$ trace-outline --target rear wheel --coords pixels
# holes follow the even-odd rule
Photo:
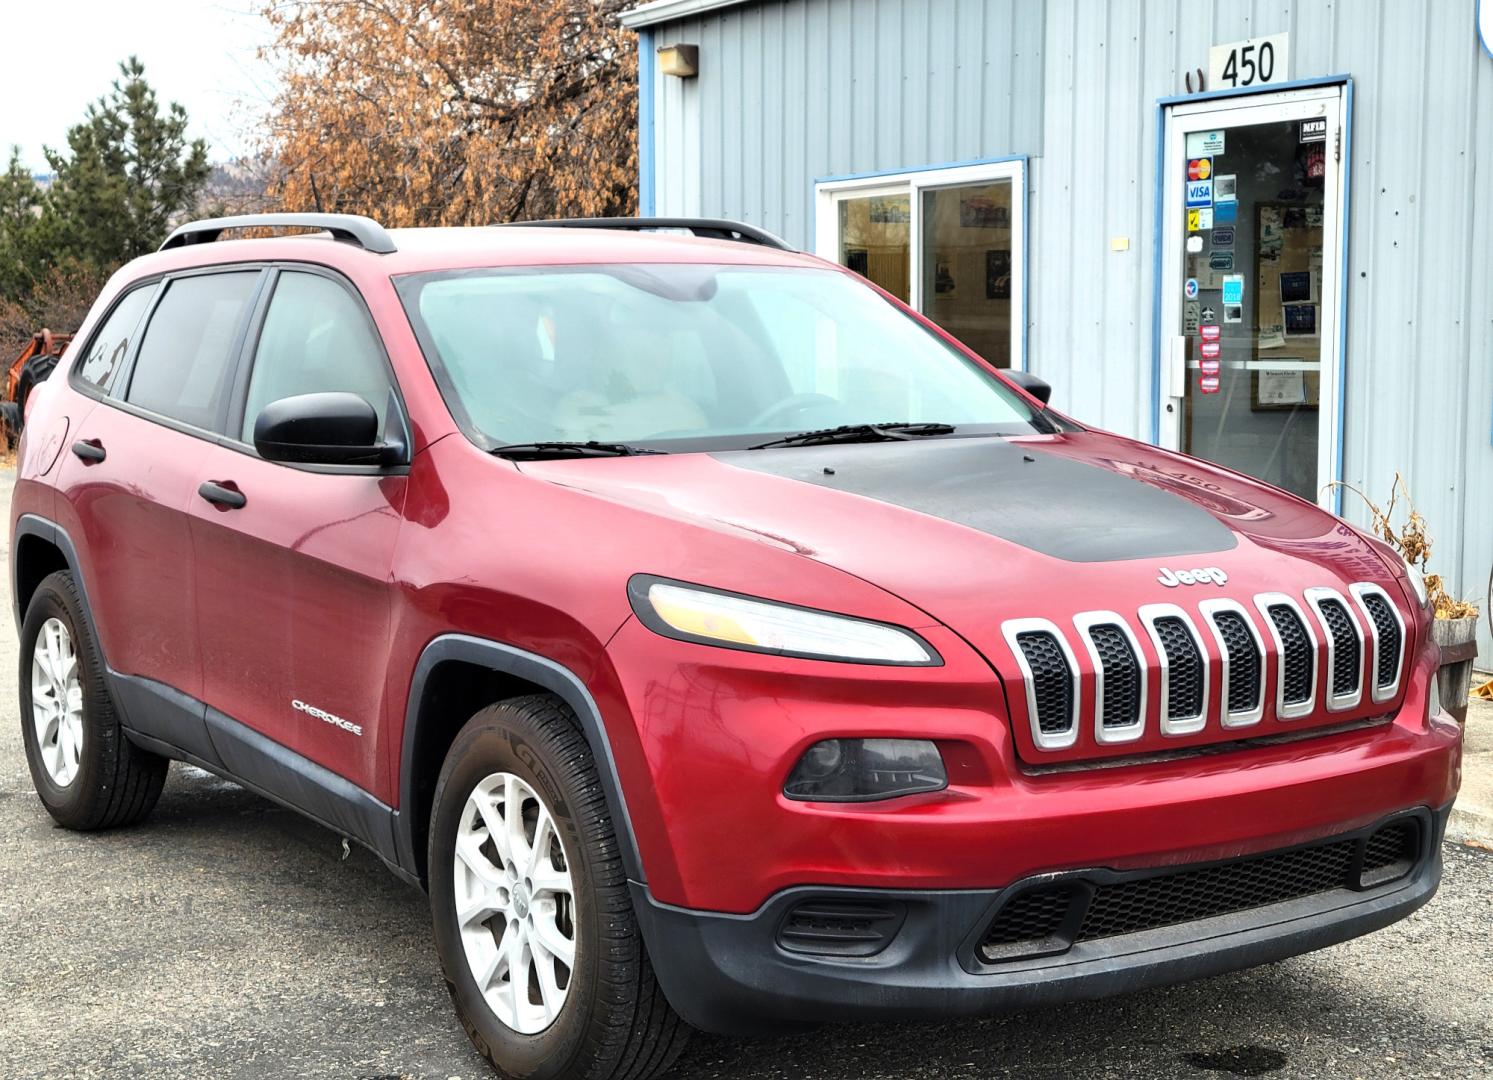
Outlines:
[[[434,796],[429,852],[430,893],[437,948],[456,1009],[474,1045],[503,1075],[535,1079],[644,1080],[665,1071],[682,1049],[689,1030],[666,1003],[651,970],[633,912],[617,844],[589,748],[564,704],[538,695],[485,708],[463,727],[448,753]]]
[[[125,737],[104,681],[103,666],[71,572],[52,573],[38,586],[29,603],[21,634],[19,680],[23,737],[28,765],[39,797],[52,817],[69,829],[90,830],[130,824],[146,816],[159,798],[169,765],[168,760],[135,747]]]

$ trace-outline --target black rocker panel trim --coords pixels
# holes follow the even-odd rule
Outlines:
[[[122,700],[133,701],[133,709],[126,709],[125,735],[144,749],[196,765],[297,812],[335,832],[368,847],[401,878],[411,880],[397,864],[392,821],[394,810],[350,781],[201,702],[159,682],[108,671],[108,681],[117,705]],[[146,727],[136,727],[135,719],[149,717]]]

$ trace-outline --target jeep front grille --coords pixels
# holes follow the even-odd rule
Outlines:
[[[1059,748],[1071,745],[1077,738],[1077,667],[1066,640],[1056,626],[1044,620],[1019,620],[1005,624],[1007,640],[1019,658],[1026,687],[1027,708],[1031,721],[1034,739],[1043,748]]]
[[[1367,584],[1355,584],[1349,588],[1373,629],[1374,645],[1371,655],[1373,664],[1370,686],[1372,699],[1377,702],[1387,700],[1395,694],[1399,685],[1405,638],[1403,625],[1397,610],[1380,587]]]
[[[1140,609],[1139,616],[1162,660],[1160,671],[1161,731],[1167,735],[1189,734],[1202,729],[1206,722],[1205,712],[1208,696],[1208,667],[1204,660],[1202,643],[1188,614],[1174,605],[1148,605]]]
[[[1278,594],[1259,598],[1272,627],[1278,648],[1277,713],[1282,718],[1294,718],[1305,715],[1312,710],[1316,680],[1316,640],[1294,599]]]
[[[1231,601],[1205,602],[1202,608],[1209,613],[1224,664],[1224,722],[1226,726],[1243,726],[1260,720],[1263,701],[1263,652],[1261,644],[1245,611]]]
[[[1072,748],[1082,735],[1092,743],[1115,744],[1141,739],[1148,730],[1170,736],[1192,735],[1211,727],[1242,728],[1261,722],[1271,701],[1275,719],[1289,720],[1358,706],[1367,687],[1375,704],[1390,700],[1400,688],[1406,637],[1401,615],[1380,586],[1360,582],[1342,593],[1330,588],[1307,588],[1302,601],[1283,592],[1255,595],[1252,607],[1226,597],[1201,597],[1195,610],[1174,604],[1144,605],[1131,617],[1107,609],[1074,615],[1069,633],[1046,619],[1016,619],[1003,624],[1002,631],[1024,679],[1026,722],[1038,750]],[[1159,689],[1160,704],[1148,709],[1148,694]],[[1220,679],[1219,692],[1210,694],[1210,680]],[[1146,652],[1135,634],[1150,638]]]

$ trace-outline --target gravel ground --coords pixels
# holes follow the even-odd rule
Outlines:
[[[157,811],[137,829],[82,836],[57,829],[34,796],[22,753],[15,694],[16,641],[9,616],[0,618],[0,1075],[7,1077],[479,1078],[488,1075],[455,1020],[436,967],[425,900],[358,848],[343,860],[338,838],[257,797],[193,768],[175,766]],[[676,1078],[819,1078],[823,1080],[995,1077],[1486,1077],[1493,1073],[1493,853],[1448,844],[1444,887],[1433,902],[1410,919],[1368,938],[1253,971],[1104,1001],[973,1022],[842,1027],[776,1040],[696,1039],[675,1071]],[[0,483],[0,512],[8,523],[9,480]]]

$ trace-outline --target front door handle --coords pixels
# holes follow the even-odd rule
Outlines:
[[[75,442],[72,447],[72,452],[87,465],[103,462],[107,455],[102,443],[97,439],[89,439]]]
[[[241,508],[246,505],[247,499],[232,481],[217,482],[213,481],[204,481],[197,490],[201,497],[212,504],[221,511]]]

